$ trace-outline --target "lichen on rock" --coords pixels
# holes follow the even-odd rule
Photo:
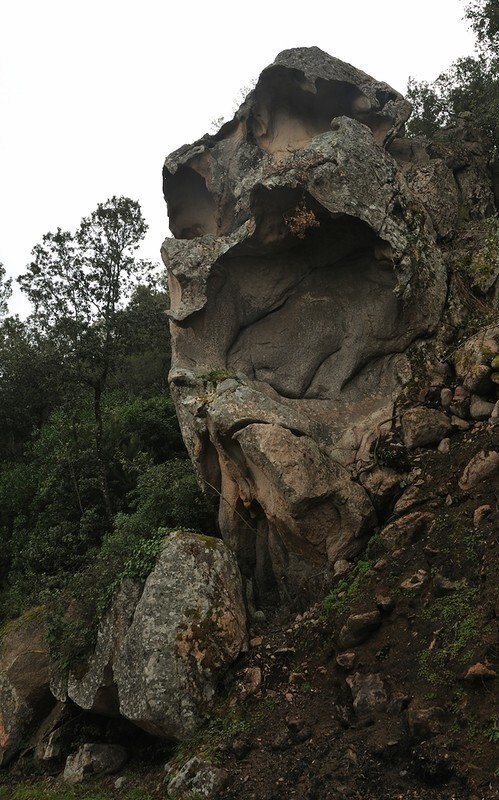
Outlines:
[[[332,561],[356,554],[377,517],[366,490],[353,482],[348,468],[366,435],[373,434],[392,417],[395,400],[411,373],[407,350],[436,331],[446,294],[446,276],[430,215],[406,181],[403,170],[386,148],[402,130],[411,108],[396,91],[316,48],[300,48],[283,52],[263,74],[234,117],[217,132],[179,150],[165,159],[164,187],[173,238],[166,238],[161,252],[169,273],[173,359],[170,381],[186,443],[204,486],[219,499],[219,523],[224,538],[237,554],[241,570],[252,583],[258,604],[297,603],[310,593],[315,576],[324,572]],[[233,376],[205,393],[202,376],[224,370]]]

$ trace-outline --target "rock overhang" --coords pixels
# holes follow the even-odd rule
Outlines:
[[[291,549],[302,564],[324,560],[354,552],[366,530],[356,511],[364,506],[364,520],[373,518],[365,492],[345,492],[348,473],[337,474],[338,465],[351,462],[363,436],[392,414],[393,404],[410,373],[406,350],[435,331],[445,298],[446,278],[430,218],[408,187],[398,164],[384,148],[403,126],[411,106],[394,90],[313,47],[282,52],[265,71],[231,122],[218,132],[178,151],[165,160],[164,182],[173,238],[166,239],[161,253],[169,271],[173,360],[171,384],[187,446],[204,482],[220,493],[220,528],[237,552],[240,537],[247,557],[250,524],[243,535],[235,518],[246,514],[265,521],[266,532],[255,536],[267,553],[245,560],[246,573],[280,570],[277,593],[289,595]],[[285,468],[286,454],[298,448],[303,497],[291,501],[292,459]],[[323,492],[311,491],[317,468],[336,476]],[[315,514],[316,524],[330,529],[320,536],[311,535],[305,518]]]

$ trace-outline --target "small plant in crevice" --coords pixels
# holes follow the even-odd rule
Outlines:
[[[304,239],[306,234],[310,229],[319,227],[320,223],[314,212],[306,207],[304,198],[296,207],[292,213],[284,217],[285,224],[291,233],[299,239]]]
[[[410,468],[410,464],[407,449],[403,441],[400,433],[396,430],[392,430],[385,434],[380,435],[373,443],[371,447],[372,454],[377,464],[391,468],[399,472],[407,472]]]
[[[326,613],[330,615],[338,615],[343,613],[358,595],[362,585],[364,577],[368,571],[372,568],[372,562],[369,558],[368,560],[360,560],[356,563],[351,572],[347,577],[341,578],[328,595],[323,600],[323,607]]]
[[[422,678],[435,686],[451,685],[456,679],[456,673],[460,673],[472,658],[477,639],[480,619],[476,606],[478,591],[470,586],[455,591],[451,594],[435,598],[429,607],[424,610],[421,615],[423,621],[430,624],[440,633],[436,645],[431,649],[425,648],[419,657],[419,672]]]
[[[499,719],[493,719],[490,726],[486,732],[486,736],[489,742],[494,743],[499,743]]]

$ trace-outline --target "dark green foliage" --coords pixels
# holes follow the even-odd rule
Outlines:
[[[424,135],[431,136],[442,126],[452,124],[461,112],[471,112],[473,122],[491,141],[497,149],[499,142],[499,12],[496,0],[474,0],[467,4],[465,14],[472,29],[476,36],[476,55],[459,59],[431,83],[409,79],[407,95],[414,107],[413,116],[408,125],[408,131],[414,135]]]
[[[4,316],[7,312],[8,307],[8,303],[11,293],[11,279],[8,279],[5,277],[6,273],[4,266],[0,263],[0,317]]]
[[[124,198],[113,198],[83,220],[76,233],[48,234],[33,252],[33,260],[21,282],[36,311],[25,323],[14,317],[0,321],[0,625],[33,606],[46,605],[52,654],[62,667],[78,664],[94,642],[98,619],[108,606],[113,593],[126,577],[141,582],[152,568],[163,539],[171,529],[186,528],[214,534],[213,511],[201,493],[183,443],[167,383],[171,351],[166,315],[169,300],[163,288],[137,283],[150,267],[137,259],[135,251],[146,227],[137,204]]]

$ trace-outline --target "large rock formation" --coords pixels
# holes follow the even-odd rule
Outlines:
[[[45,639],[43,607],[31,610],[17,620],[7,624],[4,630],[0,632],[0,765],[6,764],[16,753],[21,743],[34,724],[40,721],[55,702],[49,691],[49,657],[47,644]]]
[[[437,330],[447,291],[446,273],[436,241],[447,235],[466,187],[466,163],[459,161],[460,188],[455,180],[452,161],[401,138],[411,107],[396,91],[314,47],[285,51],[263,73],[231,122],[165,159],[164,188],[173,238],[166,238],[161,252],[169,274],[173,360],[170,381],[186,443],[203,483],[218,498],[220,531],[236,554],[243,574],[252,582],[258,604],[295,603],[330,563],[357,553],[376,518],[368,493],[351,479],[350,465],[393,418],[395,401],[412,376],[409,352]],[[478,198],[483,206],[491,202],[490,185]],[[443,185],[447,187],[444,204],[434,200]],[[476,158],[471,167],[480,179]]]
[[[100,625],[95,650],[82,674],[71,674],[64,687],[53,681],[52,689],[60,701],[69,698],[81,708],[109,716],[121,715],[150,733],[175,740],[187,738],[209,715],[219,678],[246,645],[246,618],[240,575],[234,557],[222,541],[190,532],[176,532],[167,536],[155,567],[148,577],[142,591],[137,584],[126,580],[115,598],[112,607]]]

